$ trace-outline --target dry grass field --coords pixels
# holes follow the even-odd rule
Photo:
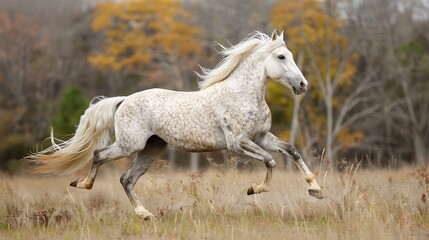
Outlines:
[[[89,191],[68,187],[69,182],[76,176],[45,177],[20,175],[16,176],[0,175],[0,239],[429,239],[429,233],[428,172],[425,168],[416,169],[408,168],[397,171],[350,169],[344,173],[327,172],[316,176],[328,198],[320,200],[314,199],[307,194],[305,181],[298,172],[287,172],[277,169],[274,173],[271,192],[250,196],[246,196],[246,189],[253,182],[259,182],[264,178],[264,172],[212,170],[196,174],[186,172],[172,173],[167,169],[163,171],[151,170],[139,180],[136,188],[147,209],[156,215],[158,219],[151,221],[143,221],[136,216],[119,182],[120,172],[109,168],[103,167],[93,189]],[[84,172],[75,174],[81,176]]]

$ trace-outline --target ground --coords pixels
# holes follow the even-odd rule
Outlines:
[[[169,169],[151,170],[139,180],[136,186],[137,191],[145,205],[158,219],[150,221],[143,221],[136,216],[119,182],[120,172],[114,169],[103,166],[92,190],[85,190],[69,187],[69,182],[75,177],[82,177],[83,172],[72,175],[49,177],[21,175],[0,175],[0,239],[429,239],[428,171],[423,168],[408,168],[393,171],[383,170],[356,170],[355,166],[344,172],[322,171],[316,176],[327,197],[321,200],[313,199],[306,191],[306,182],[298,172],[289,172],[278,169],[274,172],[271,192],[250,196],[245,195],[247,188],[253,182],[261,182],[264,176],[264,171],[233,171],[217,169],[194,174],[184,171],[172,173]]]

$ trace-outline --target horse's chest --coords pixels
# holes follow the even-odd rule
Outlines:
[[[263,111],[260,111],[258,116],[256,116],[254,122],[253,120],[253,124],[250,124],[249,135],[250,133],[250,138],[254,139],[260,135],[263,135],[270,131],[271,125],[271,113],[268,108]]]

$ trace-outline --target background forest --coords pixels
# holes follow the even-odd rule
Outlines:
[[[294,54],[296,61],[311,84],[308,93],[302,97],[294,97],[287,89],[271,82],[266,96],[273,113],[273,131],[298,147],[310,163],[323,159],[332,167],[337,168],[350,161],[364,161],[365,165],[397,168],[402,164],[428,164],[429,150],[429,0],[285,0],[281,1],[237,0],[136,0],[132,1],[24,0],[0,0],[0,169],[11,172],[20,170],[20,159],[31,150],[46,146],[38,144],[49,135],[50,126],[54,127],[57,138],[64,139],[74,132],[75,127],[92,97],[102,95],[109,96],[126,95],[149,88],[158,87],[179,90],[197,90],[198,79],[194,71],[199,71],[198,65],[211,68],[221,60],[216,51],[216,42],[226,45],[235,44],[256,30],[269,34],[275,29],[284,30],[288,47]],[[167,158],[182,166],[188,166],[189,156],[170,150]],[[228,153],[214,157],[216,161],[228,158]],[[199,155],[191,155],[190,159],[197,159]]]

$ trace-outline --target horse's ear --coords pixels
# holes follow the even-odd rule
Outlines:
[[[278,30],[276,29],[272,32],[271,36],[271,40],[274,41],[279,37],[277,33],[278,33]]]
[[[279,36],[277,37],[280,38],[282,40],[284,40],[284,31],[281,31]]]

